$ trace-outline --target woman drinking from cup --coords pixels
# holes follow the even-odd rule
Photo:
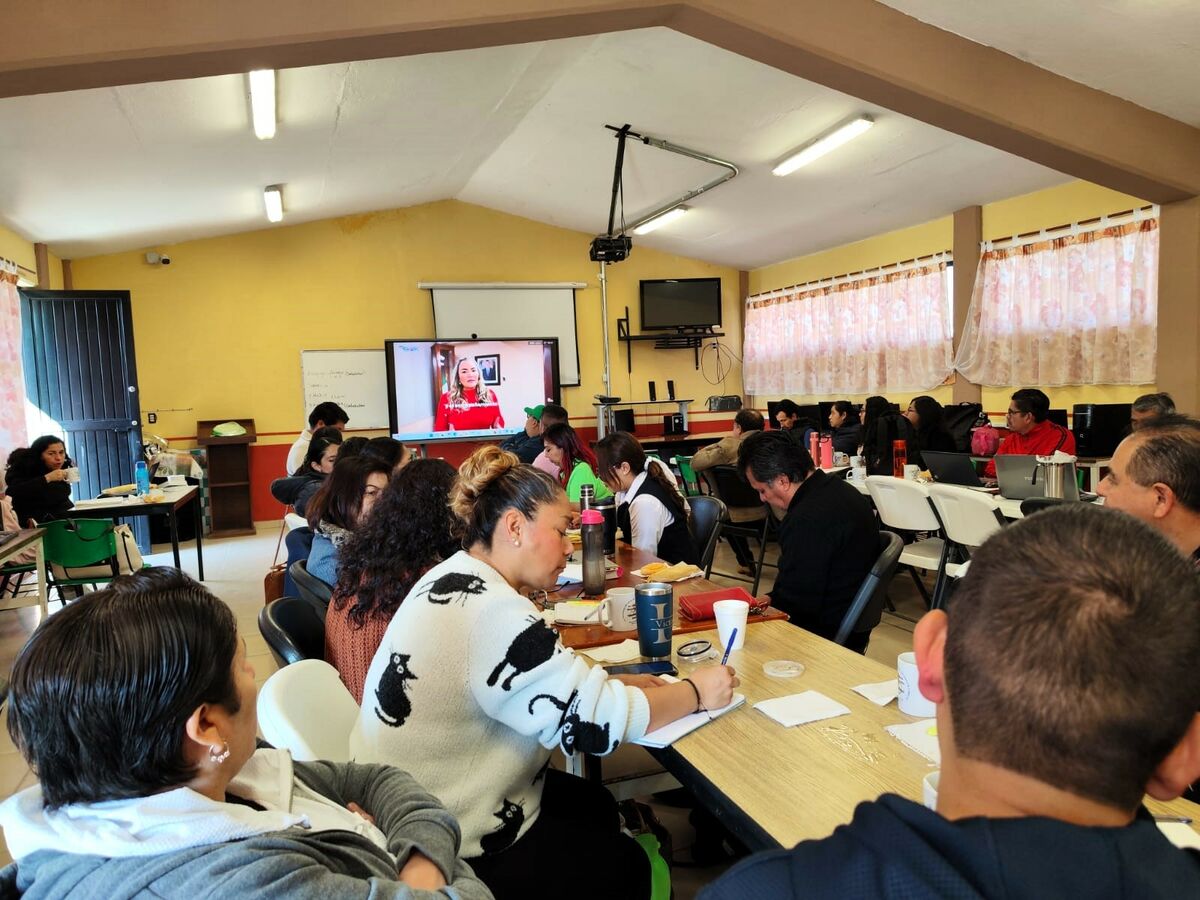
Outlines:
[[[84,898],[245,897],[399,898],[447,896],[484,900],[492,896],[458,857],[458,829],[451,815],[405,772],[385,766],[293,762],[287,750],[256,749],[256,682],[231,609],[178,570],[159,568],[124,577],[64,608],[39,626],[16,660],[9,690],[8,729],[41,782],[9,798],[0,808],[0,824],[15,864],[5,874],[10,889],[29,897]]]
[[[22,527],[27,527],[30,521],[42,522],[65,517],[72,507],[70,482],[78,480],[78,470],[67,456],[63,439],[52,435],[45,435],[36,439],[29,448],[18,448],[10,454],[5,475],[8,496],[12,499],[15,512]]]
[[[550,750],[601,755],[700,708],[719,708],[729,702],[737,682],[732,669],[713,665],[695,670],[688,681],[668,685],[648,676],[610,676],[564,648],[525,594],[553,587],[573,547],[566,534],[572,512],[562,488],[546,473],[521,463],[516,455],[487,444],[462,463],[450,505],[464,524],[463,550],[422,576],[395,614],[367,675],[361,714],[351,738],[351,751],[357,760],[401,761],[455,813],[462,827],[464,852],[475,871],[501,900],[531,896],[531,879],[537,879],[536,895],[633,900],[651,896],[648,859],[635,842],[621,834],[615,803],[602,787],[549,768]]]

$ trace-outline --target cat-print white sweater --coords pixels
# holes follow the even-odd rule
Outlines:
[[[461,551],[429,571],[412,589],[393,619],[366,676],[361,713],[350,740],[355,761],[389,763],[404,768],[456,816],[462,829],[462,855],[468,858],[504,850],[527,830],[539,813],[544,772],[552,748],[602,755],[645,734],[650,710],[643,692],[610,678],[563,647],[529,600],[521,596],[489,565]]]

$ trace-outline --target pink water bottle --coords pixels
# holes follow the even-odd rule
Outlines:
[[[809,447],[810,453],[815,465],[820,466],[819,435],[817,431],[813,430],[809,436]]]
[[[820,443],[820,467],[823,469],[829,469],[833,467],[833,447],[832,436],[822,436]]]

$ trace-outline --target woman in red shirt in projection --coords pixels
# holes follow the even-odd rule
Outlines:
[[[455,364],[452,388],[443,393],[439,401],[434,424],[434,431],[458,431],[503,428],[504,422],[496,393],[483,384],[476,361],[469,357],[464,357]]]

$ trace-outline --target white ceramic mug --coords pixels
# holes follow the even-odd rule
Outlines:
[[[914,652],[899,653],[897,664],[898,678],[898,704],[900,711],[908,715],[924,718],[935,716],[937,706],[920,692],[919,683],[919,675]]]
[[[635,588],[629,587],[615,587],[608,590],[605,600],[601,603],[600,614],[603,624],[610,629],[616,631],[631,631],[637,628]]]
[[[928,809],[936,811],[937,807],[938,791],[938,787],[940,779],[940,770],[936,770],[926,775],[922,782],[923,802]]]
[[[80,470],[76,467],[69,467],[63,470],[66,474],[66,481],[69,483],[76,483],[80,482],[81,478]]]
[[[718,631],[722,656],[729,643],[730,636],[736,627],[737,634],[731,649],[739,651],[744,645],[749,605],[746,601],[729,599],[717,601],[713,606],[714,616]]]
[[[919,466],[914,464],[906,464],[904,468],[904,478],[908,480],[917,480],[920,470]]]

